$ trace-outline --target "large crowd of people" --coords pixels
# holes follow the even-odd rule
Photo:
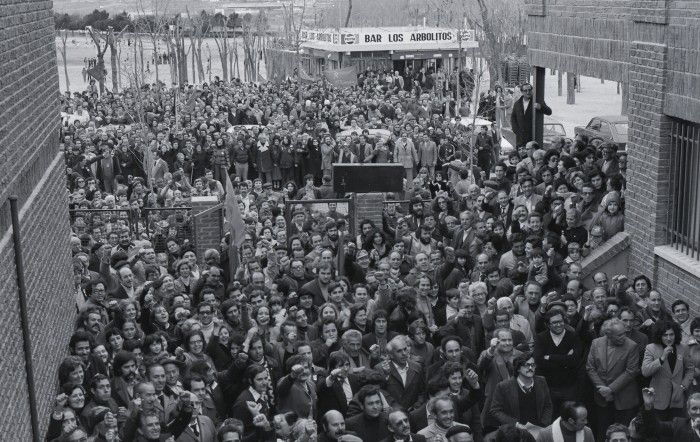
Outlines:
[[[71,208],[73,270],[77,314],[67,356],[58,368],[59,389],[46,437],[47,441],[319,441],[412,442],[527,441],[555,442],[700,441],[700,344],[700,318],[693,319],[687,302],[656,290],[647,276],[596,273],[589,284],[582,277],[584,259],[624,228],[626,155],[610,143],[591,143],[584,137],[551,140],[545,147],[534,141],[528,121],[534,112],[552,113],[544,103],[533,103],[531,85],[521,85],[513,107],[506,106],[502,87],[483,95],[479,113],[491,102],[493,124],[472,130],[448,88],[436,94],[424,72],[411,83],[381,72],[362,72],[355,87],[339,91],[327,85],[261,84],[216,81],[203,87],[147,88],[100,95],[93,91],[64,96],[62,135]],[[331,183],[334,163],[402,163],[406,177],[402,194],[387,194],[381,223],[360,219],[357,229]],[[231,234],[223,236],[220,247],[198,255],[191,236],[190,197],[213,195],[222,199],[230,179],[245,227],[244,242],[231,246]],[[509,119],[518,142],[514,149],[501,148],[500,129]],[[308,200],[308,204],[284,204],[291,200]]]

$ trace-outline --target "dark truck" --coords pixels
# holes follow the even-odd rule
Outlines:
[[[598,116],[591,119],[587,126],[574,128],[575,135],[585,135],[589,138],[589,143],[597,145],[605,141],[610,141],[614,143],[618,146],[618,150],[622,151],[625,150],[628,139],[628,116]]]

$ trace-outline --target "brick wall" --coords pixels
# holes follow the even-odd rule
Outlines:
[[[611,0],[545,0],[545,8],[537,8],[539,0],[528,0],[528,53],[531,65],[548,67],[629,83],[628,105],[629,121],[627,209],[625,227],[630,237],[629,271],[632,275],[647,274],[668,300],[682,298],[689,301],[695,314],[700,314],[696,293],[700,282],[700,274],[687,272],[654,253],[654,247],[667,243],[663,229],[667,218],[669,202],[670,116],[700,123],[700,2],[680,0],[634,0],[627,2]],[[612,109],[601,113],[614,113]]]
[[[697,276],[692,274],[661,258],[657,258],[655,268],[656,273],[655,278],[656,288],[663,294],[674,293],[674,299],[684,299],[689,305],[691,310],[696,316],[700,316],[700,298],[698,294],[699,281]]]
[[[197,257],[200,262],[203,262],[204,256],[204,252],[208,249],[213,248],[219,251],[219,245],[223,235],[222,231],[223,221],[223,211],[216,197],[194,197],[191,203],[192,209],[191,213],[193,217],[194,237]]]
[[[25,206],[20,220],[21,228],[22,253],[24,265],[31,341],[33,346],[33,359],[41,433],[45,433],[57,385],[56,370],[62,359],[66,355],[67,345],[73,326],[75,300],[72,294],[72,274],[68,236],[69,227],[63,161],[60,154],[53,167],[46,171],[45,181],[37,189],[36,195]],[[5,386],[0,392],[0,401],[5,404],[12,404],[0,425],[3,440],[31,440],[30,416],[25,371],[25,362],[20,322],[12,237],[7,233],[0,242],[0,291],[3,301],[3,308],[0,312],[0,328],[3,338],[0,342],[0,383]]]
[[[59,125],[58,88],[52,5],[50,1],[0,0],[0,294],[3,304],[0,315],[0,382],[4,387],[0,393],[0,403],[5,404],[5,413],[0,422],[0,439],[11,441],[32,440],[22,335],[21,331],[8,198],[12,193],[19,196],[21,232],[28,299],[28,311],[41,433],[37,437],[42,438],[48,424],[51,404],[56,391],[56,369],[65,354],[74,316],[74,300],[71,289],[72,275],[68,238],[69,230],[63,159],[58,153],[58,129]]]
[[[632,249],[631,270],[635,273],[649,273],[649,263],[653,262],[653,247],[658,244],[662,244],[664,240],[663,226],[666,221],[669,196],[669,169],[670,153],[669,138],[670,120],[663,115],[663,91],[665,80],[666,46],[653,43],[633,42],[631,49],[631,60],[629,102],[630,120],[628,149],[635,154],[629,156],[627,198],[626,227],[632,238]]]
[[[355,195],[355,220],[356,224],[355,228],[355,232],[359,232],[359,223],[365,219],[369,219],[374,222],[376,226],[381,227],[382,223],[382,217],[384,194],[382,193],[361,193]]]

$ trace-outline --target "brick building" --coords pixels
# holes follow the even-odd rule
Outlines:
[[[0,421],[0,439],[10,441],[43,440],[57,387],[56,369],[66,354],[67,344],[73,325],[75,302],[72,292],[72,276],[64,161],[59,149],[58,131],[59,127],[58,83],[52,2],[22,0],[0,2],[0,297],[2,304],[0,311],[0,384],[0,400],[5,410]],[[33,439],[23,343],[9,203],[9,195],[18,195],[28,310],[28,322],[32,347],[32,359],[36,384],[39,430]]]
[[[625,228],[629,236],[629,269],[631,275],[646,274],[666,299],[682,298],[688,301],[694,314],[700,314],[700,260],[698,256],[700,232],[700,77],[700,2],[673,0],[634,0],[627,2],[608,0],[526,0],[528,19],[528,54],[531,65],[623,82],[628,87],[629,143],[627,203]],[[612,109],[602,113],[616,113],[620,109]]]

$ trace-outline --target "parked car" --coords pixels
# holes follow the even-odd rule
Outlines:
[[[575,127],[575,135],[586,135],[589,139],[589,143],[596,145],[606,141],[610,141],[618,145],[618,150],[625,150],[628,139],[628,116],[598,116],[591,119],[587,126],[583,127]]]
[[[549,148],[556,139],[562,138],[566,139],[567,137],[566,131],[562,123],[553,119],[549,117],[545,117],[544,121],[543,134],[543,143],[545,148]]]
[[[543,147],[546,149],[550,148],[552,144],[556,139],[561,137],[566,139],[567,137],[566,131],[562,123],[548,117],[545,117],[543,131]],[[516,137],[511,128],[504,128],[501,129],[501,135],[511,146],[511,151],[516,142]]]
[[[504,128],[501,132],[500,148],[501,158],[506,158],[508,154],[514,150],[515,136],[509,136],[509,134],[504,134]],[[485,126],[489,128],[494,124],[491,121],[480,117],[478,117],[474,120],[470,117],[460,120],[460,124],[467,127],[471,129],[472,127],[472,122],[478,128]],[[511,134],[513,132],[507,131]]]

